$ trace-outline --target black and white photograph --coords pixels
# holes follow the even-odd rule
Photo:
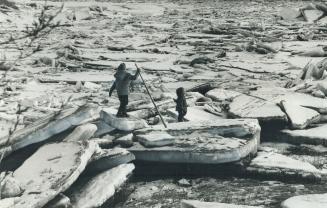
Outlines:
[[[0,208],[327,208],[327,0],[0,0]]]

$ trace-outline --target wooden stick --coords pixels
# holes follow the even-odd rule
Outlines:
[[[163,118],[160,112],[159,111],[159,110],[152,97],[144,80],[142,76],[140,71],[139,70],[139,74],[143,83],[150,98],[155,107],[156,110],[165,128],[167,128],[167,126],[164,120],[163,119]],[[135,62],[135,65],[138,70],[139,68]]]

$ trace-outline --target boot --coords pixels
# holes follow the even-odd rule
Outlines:
[[[120,118],[125,116],[123,114],[119,109],[116,115],[116,117],[119,117]]]

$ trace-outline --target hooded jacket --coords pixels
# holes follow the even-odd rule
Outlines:
[[[138,74],[138,71],[134,76],[127,72],[126,71],[126,70],[119,67],[118,67],[117,71],[114,75],[115,79],[115,81],[113,85],[110,90],[111,91],[113,91],[115,88],[117,91],[118,96],[127,95],[129,95],[129,88],[131,81],[136,79]]]

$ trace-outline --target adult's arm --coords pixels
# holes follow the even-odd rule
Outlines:
[[[130,76],[129,77],[130,80],[136,80],[140,72],[140,70],[138,67],[137,70],[135,74]]]
[[[109,91],[109,97],[111,97],[113,91],[116,87],[116,82],[115,80]]]

